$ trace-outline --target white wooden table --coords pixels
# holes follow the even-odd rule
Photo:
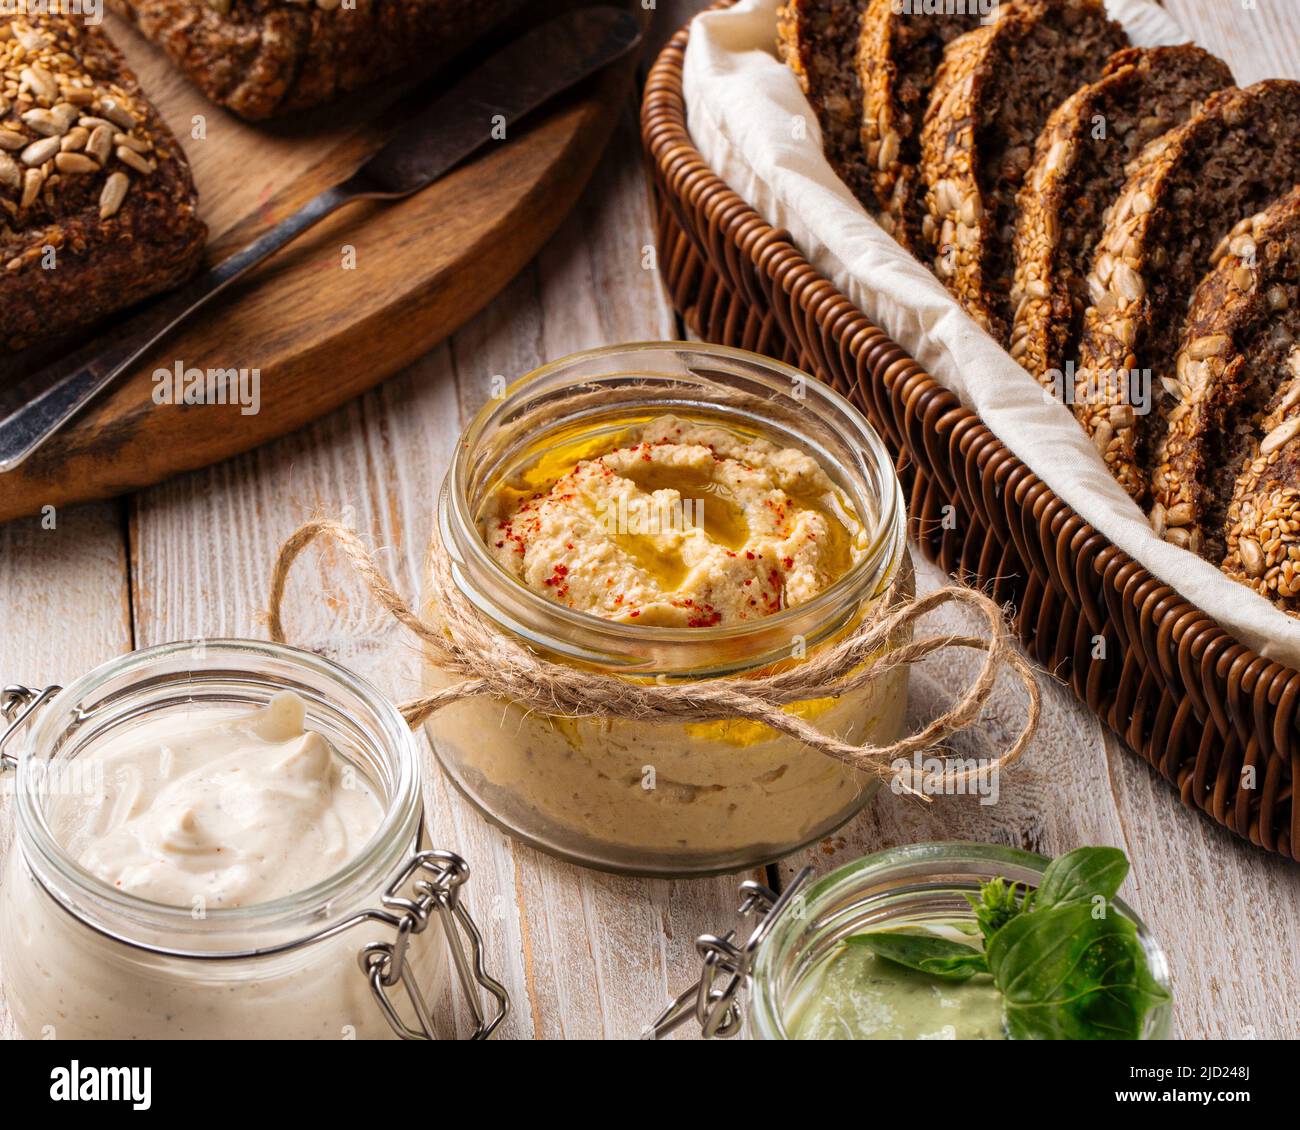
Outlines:
[[[122,500],[60,511],[53,528],[33,520],[0,529],[0,682],[64,682],[121,652],[177,639],[266,635],[261,620],[269,571],[279,544],[306,516],[342,515],[380,548],[380,562],[406,593],[416,595],[437,489],[460,425],[484,401],[494,374],[516,375],[573,350],[622,341],[682,336],[655,272],[643,269],[643,249],[655,240],[631,101],[617,137],[578,209],[534,263],[477,319],[402,375],[305,431],[247,455]],[[1135,861],[1125,894],[1170,950],[1176,994],[1176,1032],[1187,1038],[1295,1037],[1300,1026],[1300,868],[1251,847],[1180,804],[1174,792],[1112,738],[1067,689],[1045,678],[1045,717],[1033,751],[1004,780],[1000,803],[981,807],[975,798],[939,798],[929,807],[886,793],[842,833],[778,867],[782,878],[811,861],[821,872],[883,847],[924,839],[990,839],[1053,855],[1081,844],[1117,844]],[[581,870],[514,843],[480,818],[440,776],[429,757],[427,799],[435,843],[463,853],[473,864],[472,907],[490,933],[488,962],[508,986],[515,1008],[501,1035],[516,1038],[620,1038],[636,1036],[665,1000],[695,977],[694,936],[733,925],[737,877],[681,882],[630,880]],[[417,654],[327,551],[302,565],[290,592],[287,621],[293,639],[356,668],[398,699],[418,688]],[[1168,0],[1167,5],[1197,41],[1228,58],[1242,84],[1272,76],[1300,77],[1300,2],[1287,0]],[[953,672],[931,665],[918,673],[912,700],[918,717],[938,702]],[[659,0],[660,39],[702,5],[691,0]],[[989,712],[994,736],[1015,720],[1012,700]],[[0,838],[8,844],[10,806],[0,801]],[[921,565],[923,588],[943,583],[932,568]]]

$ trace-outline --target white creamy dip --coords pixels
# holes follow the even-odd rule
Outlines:
[[[317,885],[367,853],[386,813],[381,791],[323,736],[306,728],[304,702],[283,692],[256,712],[210,703],[164,710],[108,730],[76,754],[77,780],[93,785],[49,796],[44,805],[50,831],[68,856],[106,886],[169,908],[152,918],[141,909],[112,919],[114,930],[166,948],[201,952],[215,936],[220,952],[250,952],[313,933],[379,903],[392,874],[374,875],[373,881],[286,919],[258,911],[259,906]],[[392,1032],[358,966],[358,954],[368,942],[393,940],[393,928],[371,922],[281,953],[215,960],[169,958],[105,939],[40,885],[15,844],[0,891],[0,980],[19,1032],[29,1038],[281,1038],[304,1039],[392,1038]],[[447,969],[440,930],[412,939],[410,961],[429,998],[437,1000]],[[232,916],[216,922],[210,911]]]
[[[210,708],[147,720],[118,738],[105,741],[83,754],[81,769],[93,776],[101,767],[104,790],[95,796],[56,797],[49,811],[51,830],[70,856],[103,882],[144,899],[175,906],[241,907],[269,901],[314,886],[359,854],[381,823],[383,808],[368,781],[334,751],[324,736],[304,729],[305,705],[296,695],[283,691],[261,710],[222,718]]]

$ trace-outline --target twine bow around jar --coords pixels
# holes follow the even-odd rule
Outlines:
[[[762,724],[850,767],[896,783],[898,789],[929,799],[902,779],[896,762],[933,749],[977,722],[1004,668],[1018,678],[1028,696],[1024,726],[1015,740],[997,757],[976,768],[963,768],[944,775],[945,782],[956,784],[978,780],[1013,763],[1025,751],[1036,730],[1042,705],[1033,669],[1017,649],[999,605],[974,589],[953,585],[911,601],[891,600],[892,592],[875,602],[852,632],[833,645],[816,651],[796,666],[771,674],[670,685],[583,670],[543,658],[491,623],[460,591],[452,576],[450,558],[435,529],[429,549],[428,576],[440,600],[444,626],[425,623],[386,579],[355,532],[338,522],[318,518],[303,525],[281,546],[272,576],[267,621],[271,640],[286,643],[281,612],[288,576],[301,553],[319,537],[333,540],[359,573],[375,600],[428,647],[432,662],[459,682],[401,705],[400,710],[412,730],[449,704],[483,696],[502,698],[546,715],[576,718],[614,718],[649,722],[704,723],[741,719]],[[949,649],[971,649],[986,652],[982,668],[952,706],[922,728],[887,745],[851,744],[815,726],[784,708],[809,699],[834,698],[865,687],[895,670]],[[941,635],[899,644],[894,642],[921,617],[947,604],[963,605],[986,616],[989,636]]]

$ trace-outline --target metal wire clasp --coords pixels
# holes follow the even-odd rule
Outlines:
[[[469,866],[460,856],[445,850],[423,850],[414,855],[381,898],[386,910],[395,913],[396,938],[393,942],[371,942],[359,954],[359,963],[378,1003],[393,1030],[404,1040],[436,1039],[428,1006],[407,958],[411,937],[425,932],[435,912],[440,919],[460,985],[473,1011],[476,1027],[471,1039],[486,1040],[508,1015],[509,1001],[505,988],[485,971],[482,960],[482,935],[460,899],[461,889],[469,877]],[[388,991],[401,984],[415,1013],[419,1028],[413,1028],[401,1018]],[[491,1015],[486,1012],[478,989],[484,989],[496,1003]],[[413,879],[414,899],[401,893]]]
[[[696,945],[704,966],[700,979],[674,999],[643,1034],[644,1039],[662,1039],[694,1016],[704,1038],[729,1038],[738,1034],[743,1026],[743,1015],[738,997],[739,990],[747,984],[754,959],[778,918],[806,885],[813,873],[811,867],[805,867],[781,895],[754,881],[745,881],[740,886],[741,901],[738,912],[742,918],[757,916],[759,921],[743,946],[735,943],[735,930],[721,937],[705,933],[697,938]]]
[[[39,690],[19,685],[5,686],[0,695],[0,711],[5,723],[5,728],[0,734],[0,771],[17,768],[18,760],[17,755],[7,751],[7,746],[39,708],[63,689],[55,684]]]

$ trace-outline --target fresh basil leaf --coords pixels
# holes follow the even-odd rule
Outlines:
[[[851,936],[845,942],[870,948],[877,956],[912,969],[946,980],[963,981],[978,973],[987,972],[988,968],[982,952],[962,943],[929,934],[919,934],[891,931],[882,931]]]
[[[1088,899],[1099,895],[1108,900],[1115,896],[1130,870],[1129,863],[1123,851],[1112,847],[1083,847],[1059,856],[1048,865],[1037,889],[1036,907],[1043,908],[1077,899]]]
[[[1110,908],[1098,918],[1091,900],[1074,900],[1035,910],[1011,920],[986,944],[987,963],[1003,998],[1008,1033],[1015,1039],[1138,1039],[1147,1013],[1169,996],[1152,977],[1133,922]]]

